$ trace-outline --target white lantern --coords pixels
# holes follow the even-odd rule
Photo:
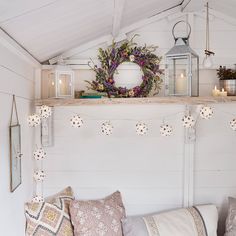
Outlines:
[[[32,202],[35,203],[43,203],[44,202],[44,198],[42,196],[38,195],[36,195],[36,196],[32,198]]]
[[[83,124],[83,120],[79,115],[75,115],[71,117],[70,122],[72,127],[75,128],[80,128]]]
[[[43,119],[47,119],[48,118],[52,115],[52,111],[51,107],[44,105],[42,105],[39,110],[40,115]]]
[[[200,116],[202,119],[206,119],[207,120],[211,118],[212,118],[213,114],[213,109],[212,108],[208,106],[205,106],[201,108],[200,112]]]
[[[31,127],[35,127],[41,124],[41,117],[37,114],[33,114],[29,116],[28,117],[28,125]]]
[[[166,137],[171,136],[173,133],[173,127],[171,125],[167,124],[163,124],[162,126],[161,124],[160,131],[161,136]]]
[[[193,51],[189,45],[189,39],[191,32],[191,27],[188,23],[183,21],[179,21],[173,26],[172,33],[174,37],[175,43],[174,47],[169,50],[165,56],[166,60],[165,81],[165,94],[168,96],[199,96],[199,58],[195,51]],[[175,27],[180,23],[185,23],[184,26],[187,24],[189,27],[189,33],[184,37],[177,37],[175,34]]]
[[[137,135],[141,135],[141,136],[146,134],[148,131],[148,127],[146,123],[142,122],[138,122],[136,125],[136,131]]]
[[[195,120],[193,116],[191,115],[186,115],[182,118],[183,126],[186,128],[192,128],[195,124]]]
[[[41,170],[38,170],[34,172],[34,180],[38,182],[40,182],[44,181],[44,180],[46,176],[45,172]]]
[[[46,152],[41,148],[39,148],[35,150],[33,154],[34,159],[37,161],[39,161],[45,158],[46,156]]]
[[[72,69],[68,66],[64,65],[57,65],[55,69],[51,71],[51,72],[48,79],[48,85],[47,83],[48,89],[48,97],[51,98],[73,98],[74,96],[74,73]]]
[[[236,118],[234,119],[230,122],[230,126],[234,132],[235,131],[236,131]]]
[[[113,132],[113,128],[114,128],[110,122],[111,121],[107,121],[103,123],[102,122],[101,129],[102,133],[108,136],[109,134],[110,136]]]

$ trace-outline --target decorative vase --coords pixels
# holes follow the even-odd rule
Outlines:
[[[228,79],[226,80],[220,80],[220,84],[221,90],[223,87],[226,92],[227,90],[228,96],[236,96],[236,79]]]

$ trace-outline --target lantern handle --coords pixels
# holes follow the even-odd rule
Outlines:
[[[187,42],[190,36],[191,32],[191,26],[187,21],[181,20],[182,21],[178,21],[177,24],[176,22],[172,29],[172,34],[176,43],[177,39],[179,38],[175,36],[175,32],[174,31],[176,26],[180,23],[186,23],[187,24],[189,29],[189,32],[186,38],[185,36],[183,39],[186,43]]]

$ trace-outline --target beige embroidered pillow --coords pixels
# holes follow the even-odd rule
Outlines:
[[[74,199],[73,194],[71,187],[66,188],[66,189],[55,195],[46,199],[44,203],[25,203],[26,229],[26,236],[73,236],[73,228],[70,219],[69,210],[69,206],[70,202]]]
[[[125,217],[125,209],[122,200],[120,192],[117,191],[111,195],[103,199],[99,200],[78,201],[76,200],[71,202],[70,206],[70,210],[72,223],[74,227],[74,232],[75,236],[122,236],[121,221],[122,218]]]

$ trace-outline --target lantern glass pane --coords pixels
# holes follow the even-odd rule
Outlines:
[[[195,96],[199,96],[199,61],[198,57],[192,57],[192,79],[191,88],[192,94],[190,95]]]
[[[58,76],[58,95],[61,96],[71,96],[72,88],[71,90],[72,84],[72,78],[71,74],[61,73],[59,73]]]
[[[188,85],[189,65],[189,57],[185,56],[180,56],[182,57],[168,57],[167,59],[167,63],[168,79],[167,77],[168,85],[168,95],[184,96],[188,95]]]
[[[49,76],[47,88],[48,88],[48,96],[49,98],[57,96],[56,95],[56,84],[55,77],[55,73],[50,73]]]

